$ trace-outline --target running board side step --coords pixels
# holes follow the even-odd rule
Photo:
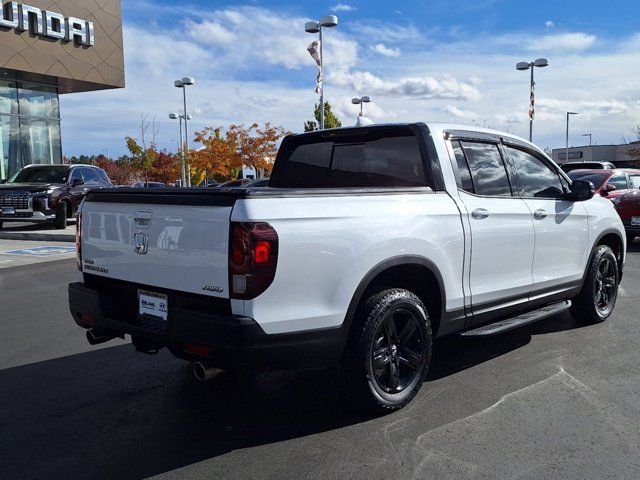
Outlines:
[[[568,310],[571,306],[571,301],[568,300],[547,305],[539,309],[493,323],[492,323],[460,333],[463,336],[488,336],[504,332],[527,325],[558,314]]]

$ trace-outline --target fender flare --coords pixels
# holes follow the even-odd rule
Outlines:
[[[439,287],[441,305],[440,320],[444,319],[446,308],[446,293],[443,278],[439,268],[429,258],[413,255],[400,255],[384,260],[376,265],[363,277],[355,291],[349,304],[343,323],[341,327],[342,333],[343,351],[346,344],[351,328],[352,323],[357,309],[365,293],[375,278],[381,273],[391,268],[399,266],[415,266],[426,267],[435,277]]]

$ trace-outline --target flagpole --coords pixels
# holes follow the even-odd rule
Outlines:
[[[319,22],[306,22],[305,27],[306,33],[319,34],[319,51],[315,49],[315,40],[307,49],[316,62],[319,69],[316,92],[320,94],[320,116],[319,129],[323,131],[325,124],[324,93],[323,49],[323,27],[334,27],[338,25],[338,18],[332,14],[321,18]]]
[[[320,68],[322,79],[320,94],[320,124],[319,129],[322,130],[324,129],[324,83],[323,56],[323,28],[321,24],[319,26],[320,54]]]

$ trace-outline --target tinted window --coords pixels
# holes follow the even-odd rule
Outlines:
[[[84,178],[85,182],[100,182],[101,180],[98,174],[95,170],[96,169],[86,168],[82,168],[82,174]]]
[[[611,184],[615,186],[618,190],[622,189],[626,189],[629,188],[626,176],[623,174],[619,174],[611,177],[607,182],[607,184]]]
[[[459,176],[459,187],[465,191],[472,193],[475,193],[470,170],[462,148],[459,141],[453,141],[452,144],[458,168]]]
[[[544,162],[538,158],[523,151],[507,147],[510,156],[513,161],[522,195],[528,197],[555,198],[562,196],[564,192],[558,174],[554,171]]]
[[[291,139],[282,149],[277,161],[278,167],[272,178],[272,185],[279,187],[314,187],[318,188],[345,187],[433,186],[426,181],[418,140],[408,128],[376,128],[328,138],[322,134],[302,135]]]
[[[102,181],[107,183],[111,183],[109,178],[106,172],[102,169],[97,169],[97,172],[99,176]]]
[[[31,167],[25,168],[16,173],[12,178],[8,180],[8,183],[66,183],[67,177],[69,170],[68,166],[50,167],[46,167]]]
[[[493,196],[511,196],[511,189],[506,169],[498,148],[496,144],[468,142],[461,142],[466,158],[468,161],[476,193],[480,195]]]
[[[588,181],[592,182],[596,189],[601,187],[605,180],[609,176],[610,172],[605,171],[599,172],[572,171],[567,174],[573,180],[581,180]]]
[[[77,179],[84,180],[82,176],[81,171],[79,168],[75,168],[71,170],[71,179],[70,181],[72,182]]]

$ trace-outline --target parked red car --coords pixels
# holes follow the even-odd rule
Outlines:
[[[636,189],[612,200],[623,222],[627,236],[628,243],[631,243],[636,237],[640,237],[640,189]]]
[[[592,182],[594,184],[596,193],[611,200],[637,189],[632,180],[631,175],[635,175],[640,174],[640,170],[624,169],[613,169],[609,170],[597,169],[581,169],[569,171],[568,176],[573,180],[583,180]]]

